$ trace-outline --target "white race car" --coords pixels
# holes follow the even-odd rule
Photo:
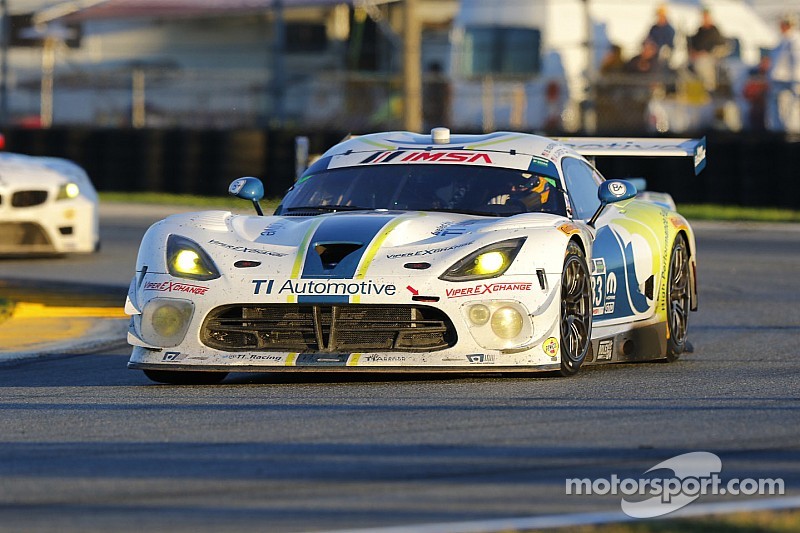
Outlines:
[[[0,255],[21,254],[53,254],[93,252],[99,248],[98,196],[86,172],[78,165],[65,159],[0,152]]]
[[[705,165],[705,140],[675,139],[551,139],[529,134],[500,132],[486,135],[452,135],[439,127],[427,135],[399,131],[350,138],[327,151],[294,183],[272,216],[261,216],[262,183],[255,178],[236,179],[229,192],[254,202],[257,216],[218,211],[173,215],[153,225],[144,235],[125,309],[132,317],[127,340],[134,346],[128,367],[143,370],[152,380],[170,383],[208,383],[221,381],[229,371],[266,372],[296,370],[389,371],[502,371],[543,370],[572,375],[584,364],[677,358],[686,345],[689,310],[696,310],[695,241],[688,221],[662,203],[636,199],[637,189],[628,181],[603,179],[586,157],[607,155],[686,156],[694,158],[696,173]]]

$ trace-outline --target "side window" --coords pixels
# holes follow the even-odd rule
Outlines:
[[[563,158],[562,165],[566,187],[572,206],[574,218],[587,220],[592,216],[600,204],[597,194],[599,185],[603,178],[590,166],[581,160],[573,158]]]

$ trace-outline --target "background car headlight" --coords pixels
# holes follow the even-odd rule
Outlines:
[[[439,278],[446,281],[466,281],[491,278],[502,275],[510,266],[524,243],[526,238],[519,238],[498,242],[482,248],[470,254],[455,264]]]
[[[60,186],[56,199],[58,200],[71,199],[76,198],[80,193],[80,189],[77,184],[72,182],[68,182]]]
[[[176,235],[170,235],[167,241],[167,264],[170,274],[177,277],[199,280],[209,280],[218,278],[220,275],[213,261],[199,245],[190,239]]]

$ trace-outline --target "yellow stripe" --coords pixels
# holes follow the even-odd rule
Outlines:
[[[397,148],[394,146],[385,144],[373,141],[366,139],[358,139],[366,144],[367,144],[382,148],[389,150],[394,150]]]
[[[500,139],[496,139],[482,143],[473,144],[465,147],[467,149],[473,149],[507,142],[519,139],[522,136],[516,135],[504,137]]]
[[[289,354],[288,354],[285,362],[285,366],[295,366],[298,353],[291,353]]]
[[[319,218],[314,221],[301,242],[291,273],[291,279],[296,279],[299,277],[311,237],[317,229],[320,224],[322,223],[323,219]]]
[[[398,217],[385,226],[384,227],[379,235],[374,239],[362,258],[354,277],[354,279],[363,279],[366,275],[368,269],[384,242],[395,228],[401,223],[409,219],[409,217]],[[421,213],[417,216],[426,216]]]
[[[349,356],[346,366],[358,366],[360,358],[362,354],[360,353],[354,353]]]

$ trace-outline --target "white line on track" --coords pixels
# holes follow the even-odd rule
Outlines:
[[[639,521],[640,519],[633,518],[620,511],[538,516],[458,522],[449,522],[373,528],[338,530],[330,531],[326,533],[483,533],[521,531],[536,529],[568,527]],[[763,498],[744,501],[730,501],[691,505],[657,519],[674,519],[743,512],[772,511],[800,508],[800,497],[778,497],[776,498]]]

